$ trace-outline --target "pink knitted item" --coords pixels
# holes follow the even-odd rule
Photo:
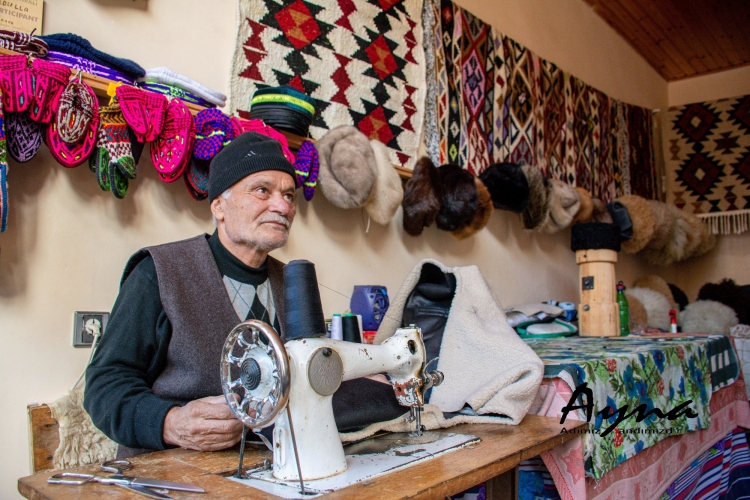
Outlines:
[[[98,108],[98,102],[96,96],[91,93],[89,86],[78,79],[73,79],[68,83],[59,97],[55,122],[61,139],[70,144],[74,144],[81,140],[89,126],[95,107]]]
[[[164,174],[170,174],[179,169],[182,163],[188,164],[184,159],[192,154],[192,141],[195,135],[195,129],[193,117],[186,105],[179,98],[174,98],[169,102],[163,129],[160,134],[151,145],[150,151],[153,164],[157,171]]]
[[[127,85],[123,85],[116,88],[116,95],[121,106],[124,118],[133,131],[140,142],[153,142],[159,135],[164,125],[168,102],[165,96],[157,93],[145,91]]]
[[[83,136],[78,142],[70,144],[63,141],[60,135],[56,121],[52,121],[46,128],[45,137],[45,141],[50,151],[59,163],[65,167],[70,168],[76,167],[87,160],[94,150],[96,144],[99,121],[98,101],[94,92],[87,84],[82,83],[93,100],[93,113]]]
[[[31,72],[28,65],[26,56],[22,55],[9,55],[7,56],[0,56],[0,85],[3,91],[3,104],[5,112],[18,112],[28,110],[32,96]]]
[[[49,123],[56,114],[58,107],[60,97],[65,88],[70,76],[70,69],[63,65],[39,59],[34,59],[31,71],[33,94],[33,99],[29,109],[29,115],[32,120],[42,123]]]
[[[271,138],[275,139],[280,143],[284,154],[288,161],[293,164],[295,163],[295,157],[289,148],[287,139],[285,135],[271,127],[265,124],[262,120],[254,119],[248,120],[233,116],[232,119],[233,125],[237,136],[246,132],[256,132]]]

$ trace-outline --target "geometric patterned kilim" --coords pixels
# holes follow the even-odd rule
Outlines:
[[[668,110],[666,156],[668,201],[684,210],[702,217],[713,231],[723,233],[748,231],[750,216],[750,94],[739,97],[673,107]]]
[[[304,92],[316,100],[316,115],[310,134],[317,140],[330,129],[343,125],[354,125],[371,139],[378,139],[388,147],[392,163],[409,168],[414,166],[424,117],[425,65],[421,19],[422,0],[239,0],[238,27],[230,88],[230,112],[248,117],[250,101],[256,89],[288,84]]]
[[[651,110],[622,103],[591,87],[480,20],[450,0],[425,0],[423,21],[425,29],[425,50],[428,64],[426,109],[429,119],[425,131],[426,150],[436,164],[455,163],[477,175],[491,163],[505,161],[538,166],[547,177],[585,188],[605,202],[632,192],[651,199],[656,198],[651,117]]]

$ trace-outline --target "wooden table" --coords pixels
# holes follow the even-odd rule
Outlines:
[[[487,480],[487,499],[517,499],[517,466],[521,461],[536,456],[581,434],[561,433],[563,428],[569,430],[582,428],[586,422],[570,421],[561,426],[556,419],[531,415],[527,415],[519,426],[484,424],[462,425],[439,431],[472,434],[482,438],[478,444],[446,453],[394,472],[388,473],[325,495],[326,500],[349,498],[381,500],[390,499],[441,499],[465,490]],[[199,485],[206,490],[206,494],[170,492],[170,496],[176,499],[212,500],[217,499],[274,499],[279,498],[223,477],[236,472],[238,461],[238,449],[219,452],[199,452],[180,449],[173,449],[134,457],[132,475],[189,483]],[[18,479],[18,488],[21,495],[33,500],[49,499],[60,500],[107,498],[141,500],[145,497],[122,488],[94,483],[79,486],[51,485],[45,481],[52,474],[48,471]],[[270,452],[247,448],[245,455],[245,465],[248,469],[260,465],[263,459],[271,458]],[[78,472],[99,473],[98,465],[70,470]]]

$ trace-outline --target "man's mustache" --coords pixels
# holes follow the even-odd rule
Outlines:
[[[281,215],[277,214],[272,215],[268,216],[261,220],[261,223],[272,222],[283,224],[285,228],[289,229],[291,225],[291,221],[287,218]]]

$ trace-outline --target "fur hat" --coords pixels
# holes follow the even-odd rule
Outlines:
[[[494,207],[500,209],[518,213],[522,213],[527,207],[529,200],[529,184],[522,169],[518,164],[504,162],[489,165],[480,175],[479,177],[490,193]]]
[[[647,288],[660,293],[665,296],[672,305],[674,305],[675,301],[668,283],[660,276],[653,274],[640,277],[634,282],[633,287]]]
[[[677,286],[671,283],[668,284],[675,302],[679,306],[679,310],[683,310],[689,303],[688,298],[684,291]]]
[[[683,332],[714,334],[729,334],[730,328],[738,324],[738,319],[733,309],[728,306],[716,301],[708,300],[699,300],[688,305],[678,316],[678,320]]]
[[[631,320],[630,324],[631,328],[631,332],[635,330],[641,330],[648,326],[648,315],[644,306],[636,296],[632,295],[628,295],[626,290],[626,296]]]
[[[654,233],[656,221],[649,205],[645,199],[637,195],[628,195],[620,197],[616,200],[623,204],[627,209],[631,219],[633,227],[633,238],[622,242],[622,248],[625,253],[636,253],[642,250],[650,241]],[[667,330],[669,326],[667,323]]]
[[[728,306],[734,310],[740,323],[750,325],[750,296],[743,287],[738,286],[733,279],[725,279],[718,283],[707,283],[702,286],[698,294],[698,300],[710,300],[718,302]]]
[[[327,132],[316,144],[319,156],[320,171],[318,181],[324,195],[331,203],[340,208],[356,208],[364,206],[370,196],[377,177],[378,168],[372,148],[367,137],[356,128],[352,126],[341,126]]]
[[[578,211],[573,219],[573,223],[585,223],[591,221],[593,215],[594,207],[592,198],[589,192],[585,188],[579,187],[574,187],[579,196],[580,204]]]
[[[438,168],[443,189],[443,196],[441,206],[436,219],[437,227],[445,231],[455,231],[471,223],[479,207],[478,194],[474,174],[456,165],[448,164]]]
[[[651,239],[647,245],[648,249],[658,250],[664,248],[669,241],[672,232],[675,219],[675,214],[668,208],[667,204],[660,201],[652,200],[646,200],[650,207],[656,223],[654,232]]]
[[[450,233],[458,240],[462,240],[475,234],[486,226],[494,209],[491,194],[480,178],[475,177],[474,181],[477,189],[478,204],[479,204],[477,211],[469,224]]]
[[[667,331],[670,329],[670,324],[669,311],[672,307],[667,298],[659,292],[646,288],[632,287],[625,292],[629,302],[631,296],[636,298],[644,307],[647,313],[648,321],[646,326],[657,328]]]
[[[550,179],[547,184],[547,196],[549,208],[549,216],[543,228],[547,233],[554,233],[569,227],[578,211],[580,207],[580,201],[579,196],[575,188],[564,182],[556,179]]]
[[[403,224],[405,232],[413,237],[421,234],[424,228],[433,224],[441,206],[443,195],[443,187],[438,170],[429,158],[425,156],[419,159],[416,164],[411,178],[405,183],[403,203]]]
[[[389,158],[387,147],[381,142],[377,140],[371,140],[370,145],[373,151],[377,168],[377,175],[374,187],[365,205],[365,209],[375,222],[385,225],[393,218],[404,197],[404,192],[400,176],[393,166]]]
[[[522,214],[522,220],[526,229],[533,230],[541,228],[545,223],[549,215],[549,205],[547,193],[547,180],[542,173],[540,169],[535,166],[525,165],[521,167],[529,186],[529,201],[526,208]]]
[[[694,258],[695,257],[703,255],[707,253],[715,247],[717,242],[717,238],[715,234],[710,233],[706,224],[701,221],[700,235],[700,242],[698,246],[693,253]],[[695,218],[699,220],[696,216]]]
[[[670,233],[666,243],[663,248],[649,248],[644,251],[644,255],[651,264],[663,266],[672,264],[683,260],[691,256],[695,251],[700,243],[701,228],[684,216],[685,213],[673,205],[665,204],[666,208],[671,214],[673,221]]]
[[[604,202],[597,198],[592,198],[593,212],[591,222],[595,222],[613,224],[613,220],[611,215]]]

